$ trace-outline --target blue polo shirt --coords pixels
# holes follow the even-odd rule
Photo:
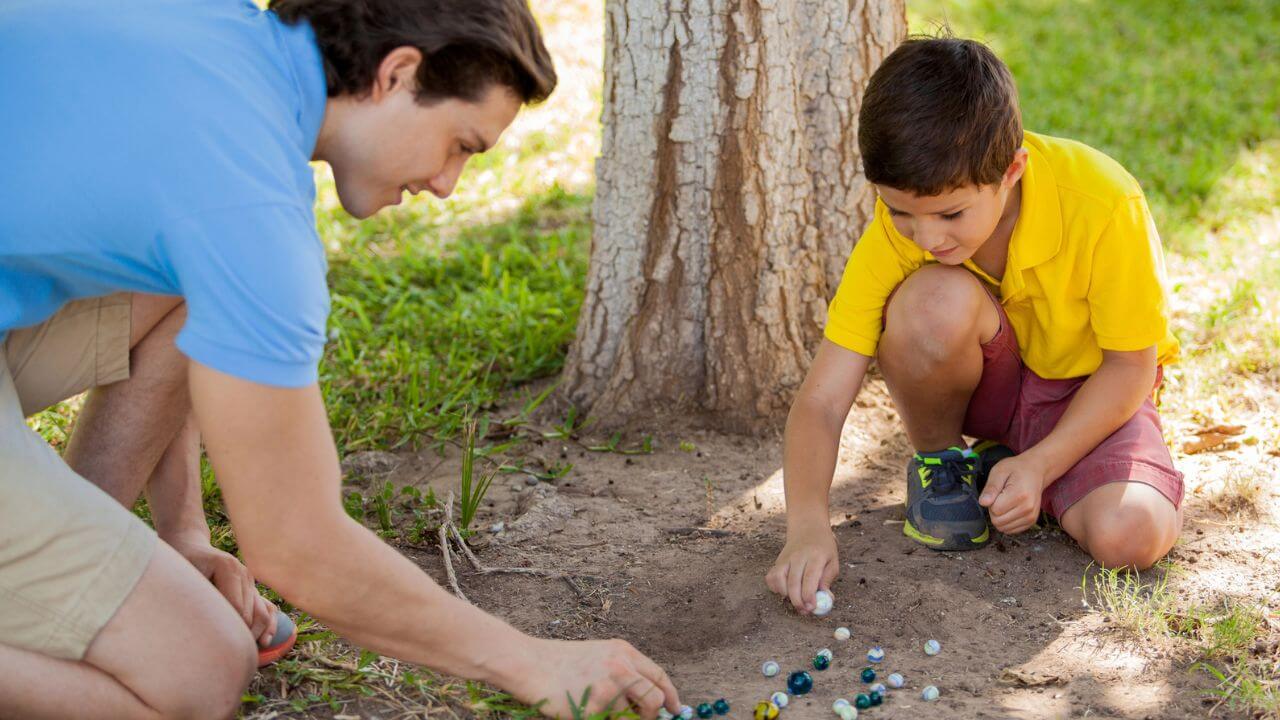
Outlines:
[[[129,290],[185,297],[189,317],[176,342],[188,357],[231,375],[269,385],[295,387],[315,383],[329,306],[324,249],[315,231],[313,175],[309,164],[325,110],[326,86],[321,56],[311,29],[304,23],[291,27],[247,0],[6,0],[0,4],[0,333],[42,322],[70,300]]]

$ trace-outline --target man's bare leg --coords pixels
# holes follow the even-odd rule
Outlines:
[[[257,652],[248,630],[222,596],[170,547],[157,542],[154,555],[134,590],[90,645],[82,661],[63,660],[0,644],[0,708],[9,716],[35,720],[71,718],[200,718],[220,719],[232,717],[255,670]]]
[[[186,309],[180,298],[134,294],[131,313],[130,378],[90,391],[63,457],[71,468],[130,509],[146,488],[157,534],[217,586],[261,643],[270,639],[275,629],[275,607],[259,596],[247,568],[232,557],[209,547],[209,529],[203,512],[199,471],[200,439],[192,414],[187,383],[188,362],[174,343],[186,319]]]

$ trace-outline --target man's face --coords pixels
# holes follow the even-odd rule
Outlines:
[[[331,102],[331,112],[341,113],[340,129],[333,142],[328,143],[321,158],[331,164],[341,205],[353,216],[364,219],[386,206],[399,204],[405,192],[415,194],[427,190],[441,199],[450,195],[469,157],[491,148],[514,119],[522,103],[506,86],[493,85],[475,102],[447,98],[425,106],[416,101],[412,75],[417,63],[410,63],[382,75],[369,97],[347,101],[337,108]]]
[[[891,219],[898,232],[932,255],[942,264],[958,265],[970,258],[993,235],[1003,216],[1012,193],[1016,191],[1026,163],[1025,150],[1020,150],[999,184],[981,186],[967,185],[934,196],[924,196],[882,185],[874,185],[890,212]]]

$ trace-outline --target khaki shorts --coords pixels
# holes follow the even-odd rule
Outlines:
[[[100,489],[71,470],[54,449],[26,425],[24,417],[91,388],[128,378],[131,295],[125,294],[71,302],[43,324],[10,332],[0,344],[0,643],[56,657],[77,660],[131,592],[148,563],[156,543],[155,535],[144,523]]]

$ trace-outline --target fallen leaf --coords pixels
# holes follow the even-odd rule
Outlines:
[[[1199,435],[1216,434],[1228,436],[1236,436],[1244,433],[1245,429],[1245,425],[1223,425],[1220,424],[1200,429],[1195,431],[1195,434]]]
[[[1201,435],[1199,439],[1187,442],[1183,445],[1182,449],[1185,454],[1192,455],[1212,450],[1223,451],[1233,450],[1240,447],[1240,443],[1229,439],[1229,435],[1218,433],[1206,433]]]

